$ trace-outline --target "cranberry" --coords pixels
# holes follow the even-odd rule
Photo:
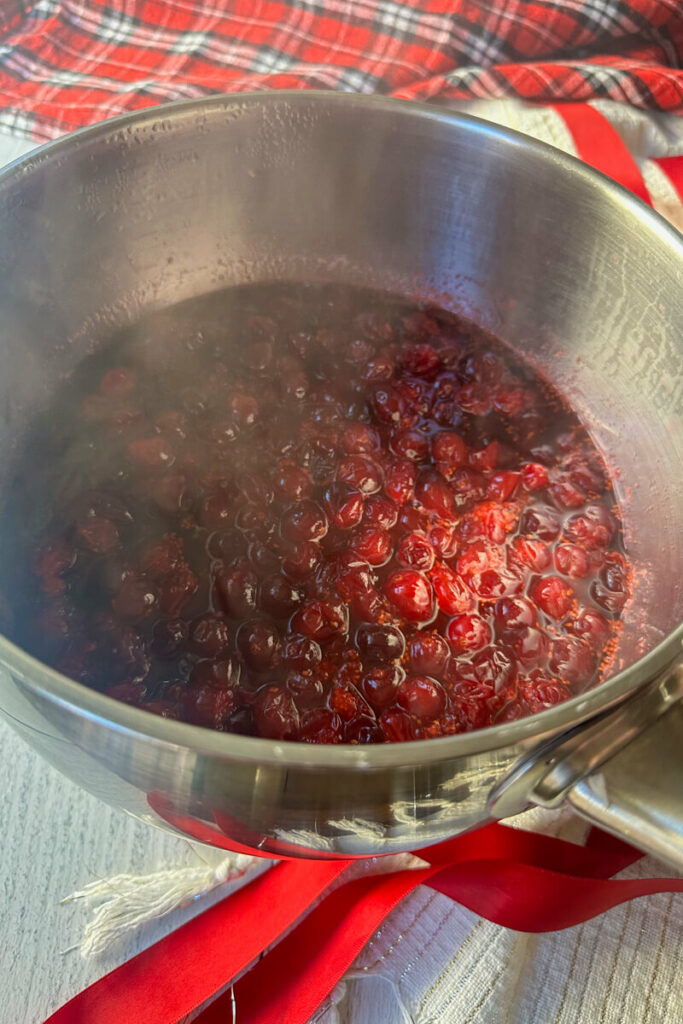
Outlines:
[[[163,470],[169,468],[176,459],[168,442],[159,435],[148,438],[131,441],[128,445],[128,451],[131,459],[138,468],[145,470]]]
[[[189,508],[191,504],[191,499],[189,495],[186,478],[181,474],[173,474],[147,480],[147,489],[150,499],[164,512],[175,513]]]
[[[186,566],[182,566],[167,575],[159,586],[159,606],[164,613],[171,616],[177,616],[190,599],[198,591],[199,582],[195,574]]]
[[[415,623],[426,623],[431,621],[435,614],[435,597],[433,588],[428,579],[418,571],[406,569],[397,571],[389,575],[384,584],[384,593],[390,602],[407,621]]]
[[[552,541],[560,534],[561,524],[557,514],[545,506],[539,506],[526,510],[522,516],[520,529],[523,534],[529,534],[542,540]]]
[[[258,542],[254,542],[249,545],[248,556],[250,562],[255,572],[266,575],[271,574],[280,567],[280,559],[276,553],[268,544],[263,544]]]
[[[548,639],[542,631],[533,627],[527,627],[515,632],[513,643],[513,650],[519,662],[526,667],[542,662],[546,659],[548,651]]]
[[[407,372],[417,376],[432,376],[439,370],[441,363],[439,356],[432,346],[428,344],[417,344],[405,350],[402,359],[402,366]]]
[[[377,431],[372,427],[366,424],[360,423],[351,423],[346,426],[342,435],[342,444],[345,450],[349,454],[371,454],[380,450],[380,440]]]
[[[379,720],[379,724],[386,742],[402,742],[411,740],[415,738],[415,725],[413,719],[405,712],[401,710],[395,710],[390,708],[382,714]]]
[[[287,677],[285,687],[292,694],[299,712],[319,704],[324,692],[324,686],[320,679],[311,674],[298,672],[291,672]]]
[[[546,544],[539,540],[517,537],[512,540],[509,551],[510,559],[515,565],[524,566],[529,568],[536,572],[541,572],[552,563],[552,554]]]
[[[202,504],[199,516],[200,522],[203,527],[212,531],[224,529],[232,523],[234,515],[234,501],[231,495],[224,490],[218,490],[206,498]]]
[[[427,571],[432,568],[434,561],[434,550],[426,537],[418,533],[410,533],[401,540],[396,556],[398,561],[402,566]]]
[[[628,596],[624,590],[618,590],[610,586],[601,579],[593,582],[590,589],[591,595],[596,603],[604,610],[613,615],[617,615],[623,610]]]
[[[275,477],[274,482],[276,492],[282,500],[290,502],[297,502],[310,497],[313,489],[313,483],[309,471],[291,462],[284,462],[279,464]]]
[[[443,564],[437,564],[430,574],[430,578],[436,594],[439,609],[447,615],[452,616],[467,611],[473,607],[474,601],[473,596],[460,575]]]
[[[235,393],[228,398],[227,405],[227,409],[232,419],[244,427],[252,426],[258,417],[260,409],[259,404],[255,397],[247,394]]]
[[[453,618],[448,625],[446,632],[451,647],[456,651],[471,651],[478,650],[491,642],[491,631],[489,626],[481,616],[473,613],[464,613]]]
[[[409,647],[410,666],[417,675],[439,676],[442,674],[448,658],[449,650],[447,643],[440,634],[420,632],[411,639]]]
[[[554,553],[554,560],[557,570],[564,575],[575,578],[582,578],[588,575],[590,567],[588,557],[585,551],[580,547],[575,544],[561,544],[556,547]]]
[[[291,667],[302,671],[317,667],[322,659],[322,652],[319,643],[306,637],[294,636],[287,640],[284,650],[284,658]]]
[[[97,516],[92,516],[77,522],[76,530],[79,542],[86,548],[94,553],[101,554],[112,551],[119,544],[119,534],[115,524],[108,519]]]
[[[280,636],[275,626],[265,620],[256,619],[243,622],[237,631],[236,640],[238,648],[243,657],[247,667],[257,672],[263,672],[277,664],[280,660],[281,648]]]
[[[575,619],[567,625],[575,633],[580,636],[585,637],[594,645],[601,645],[605,643],[610,633],[610,627],[608,621],[599,612],[586,608],[581,608]]]
[[[394,454],[404,457],[417,464],[427,459],[429,454],[429,441],[426,435],[417,429],[404,429],[393,432],[390,441],[390,447]]]
[[[295,609],[301,604],[306,594],[301,588],[296,586],[279,573],[275,573],[265,579],[261,585],[259,598],[262,609],[277,618],[284,618],[292,614]]]
[[[368,625],[364,624],[359,627],[356,633],[356,645],[364,661],[369,662],[377,661],[381,662],[398,660],[403,656],[405,649],[405,637],[398,627],[391,625]]]
[[[255,573],[243,562],[239,562],[231,568],[219,571],[216,575],[215,584],[215,596],[217,605],[231,618],[240,619],[249,615],[256,609],[256,598],[258,582]]]
[[[567,615],[574,602],[574,593],[570,585],[557,576],[549,576],[536,581],[530,589],[531,597],[542,610],[553,619],[561,619]]]
[[[295,703],[291,694],[277,686],[270,685],[265,687],[258,692],[256,701],[252,710],[254,723],[258,734],[265,738],[283,740],[294,740],[298,738],[299,730],[299,716]]]
[[[299,732],[299,739],[305,742],[314,743],[341,743],[343,727],[340,717],[326,708],[318,708],[305,713],[302,717]]]
[[[153,579],[160,579],[181,565],[183,560],[183,548],[181,539],[175,534],[166,534],[157,541],[149,544],[140,553],[140,568]]]
[[[595,670],[595,658],[589,645],[585,640],[574,636],[564,636],[553,640],[550,661],[550,666],[553,672],[569,683],[584,684],[590,680]]]
[[[487,497],[496,501],[507,501],[512,497],[516,489],[520,479],[520,474],[515,472],[507,471],[502,471],[495,474],[490,478],[487,489]]]
[[[324,643],[336,635],[346,633],[348,629],[348,610],[345,605],[329,600],[308,600],[294,616],[292,620],[292,628],[297,632],[311,639]]]
[[[417,476],[415,466],[407,459],[396,460],[390,464],[385,474],[384,485],[385,494],[398,505],[403,505],[413,498]]]
[[[129,573],[123,581],[118,592],[113,598],[111,606],[115,616],[132,621],[136,621],[149,615],[157,603],[157,596],[145,580]]]
[[[283,572],[293,580],[305,580],[315,572],[321,563],[322,555],[319,545],[310,541],[304,541],[286,552],[282,565]]]
[[[201,660],[195,664],[190,677],[190,685],[224,690],[230,688],[234,689],[238,686],[240,679],[240,665],[235,655],[227,659],[219,660]]]
[[[579,486],[567,478],[558,478],[550,485],[550,491],[555,502],[561,509],[576,509],[581,507],[586,501],[586,494]]]
[[[496,695],[508,690],[516,683],[517,669],[514,658],[503,647],[487,647],[474,655],[472,662],[476,678],[480,683],[492,686]]]
[[[349,455],[341,461],[338,471],[338,480],[347,483],[365,495],[373,494],[381,488],[383,480],[382,470],[378,463],[369,457],[362,455]]]
[[[398,519],[398,509],[395,503],[389,499],[380,495],[373,495],[368,498],[365,503],[364,516],[364,525],[379,527],[384,530],[388,530],[395,526]]]
[[[190,686],[186,692],[184,698],[184,709],[185,719],[193,724],[220,730],[224,728],[227,720],[236,707],[236,697],[233,689],[219,689],[209,686]]]
[[[492,441],[479,451],[471,451],[469,454],[469,463],[472,469],[482,472],[494,470],[498,464],[500,453],[500,444],[496,441]]]
[[[464,440],[456,433],[445,431],[436,435],[432,443],[432,450],[433,458],[442,474],[447,478],[451,478],[456,469],[466,464],[467,456],[467,449]]]
[[[343,530],[351,529],[359,524],[363,516],[364,510],[362,494],[345,483],[337,483],[328,487],[324,493],[324,506],[331,526]]]
[[[433,511],[447,519],[451,516],[454,505],[454,497],[449,485],[439,473],[432,471],[426,471],[418,475],[415,493],[417,499],[424,507]]]
[[[537,617],[535,608],[526,598],[516,597],[504,597],[497,601],[494,609],[496,626],[501,635],[511,631],[515,631],[536,625]]]
[[[409,676],[399,685],[397,695],[397,703],[405,710],[417,718],[426,720],[435,718],[444,710],[446,703],[446,695],[443,689],[437,681],[428,677],[418,676]]]
[[[528,714],[536,714],[565,701],[571,696],[570,691],[559,681],[542,679],[538,681],[526,683],[519,689]]]
[[[360,686],[363,695],[375,711],[380,711],[394,703],[398,687],[405,675],[404,671],[397,665],[379,665],[371,668],[367,674],[363,676]]]
[[[131,393],[137,386],[137,379],[135,373],[127,367],[117,367],[106,372],[101,379],[99,387],[100,393],[105,396],[119,398],[124,397]]]
[[[391,557],[393,548],[390,535],[382,530],[368,526],[360,528],[355,534],[352,542],[354,551],[365,561],[372,566],[380,566],[386,564]]]
[[[347,722],[360,715],[373,717],[373,712],[355,685],[349,683],[342,680],[335,680],[330,690],[327,700],[329,709],[340,717],[343,722]]]
[[[188,632],[187,625],[181,618],[159,620],[154,627],[152,645],[154,652],[161,658],[167,659],[175,657],[183,648],[187,640]]]
[[[431,545],[438,556],[442,559],[446,560],[455,557],[458,550],[458,542],[455,530],[451,525],[438,525],[429,530],[429,538]]]
[[[283,514],[280,525],[280,529],[283,537],[293,542],[304,541],[315,541],[321,539],[327,533],[328,525],[327,518],[322,508],[312,500],[306,499],[292,506]]]
[[[522,481],[527,490],[532,491],[541,490],[548,486],[549,478],[548,472],[545,466],[537,462],[525,463],[521,468],[521,475]]]
[[[606,547],[612,540],[616,532],[617,525],[614,516],[603,505],[589,505],[582,514],[581,512],[570,517],[565,528],[566,535],[571,539],[587,548]]]
[[[196,619],[191,623],[189,633],[189,644],[194,652],[205,658],[216,658],[225,653],[230,648],[230,633],[227,623],[220,616],[213,614],[206,614]]]
[[[383,742],[384,736],[381,728],[375,719],[365,715],[357,715],[344,724],[344,738],[345,742],[353,744],[361,744],[378,743]]]
[[[480,500],[485,496],[487,485],[485,475],[467,467],[461,467],[455,471],[451,479],[451,483],[458,502],[459,507],[466,502],[470,502]]]

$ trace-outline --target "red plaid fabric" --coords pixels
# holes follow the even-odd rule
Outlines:
[[[219,92],[279,88],[335,89],[426,100],[514,96],[543,104],[606,97],[644,108],[683,112],[683,0],[377,0],[87,0],[0,0],[0,127],[37,139],[50,139],[66,131],[110,116],[167,101]]]

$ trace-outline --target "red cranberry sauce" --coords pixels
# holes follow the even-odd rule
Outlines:
[[[332,286],[280,285],[238,289],[156,316],[85,364],[35,431],[16,489],[15,532],[25,559],[18,642],[75,679],[150,712],[223,731],[314,743],[375,743],[433,737],[477,729],[541,711],[600,681],[617,640],[618,619],[629,592],[630,569],[624,556],[617,508],[603,461],[576,417],[544,380],[484,332],[436,308],[418,307],[388,295]]]

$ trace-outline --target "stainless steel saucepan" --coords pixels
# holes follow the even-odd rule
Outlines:
[[[82,131],[19,161],[0,176],[0,503],[27,425],[72,366],[116,328],[150,311],[239,282],[287,278],[336,280],[427,295],[478,320],[527,355],[574,403],[613,468],[639,584],[625,618],[620,663],[611,678],[592,691],[529,719],[450,738],[374,747],[318,747],[222,734],[153,716],[82,687],[0,638],[0,707],[19,732],[65,774],[103,799],[147,820],[215,844],[319,856],[373,855],[418,848],[537,803],[553,806],[567,799],[579,813],[683,868],[683,472],[683,241],[664,221],[610,181],[557,151],[483,122],[422,106],[366,97],[300,92],[212,98],[134,114]]]

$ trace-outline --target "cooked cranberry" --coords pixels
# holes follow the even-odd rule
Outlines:
[[[514,633],[513,648],[514,652],[519,662],[526,667],[537,664],[545,660],[548,652],[548,640],[546,635],[539,629],[532,627],[527,627]]]
[[[280,661],[281,643],[280,636],[275,626],[265,620],[253,619],[242,623],[237,631],[236,642],[248,668],[258,672],[262,672],[272,667]]]
[[[398,519],[398,509],[395,503],[388,498],[381,495],[372,495],[366,500],[364,508],[364,525],[379,527],[384,530],[388,530],[395,526]]]
[[[280,529],[283,537],[293,542],[319,540],[327,534],[328,525],[327,518],[322,508],[314,501],[307,499],[289,507],[281,518]]]
[[[461,577],[454,571],[443,564],[437,564],[429,575],[437,597],[439,609],[447,615],[452,616],[467,611],[473,607],[474,600],[472,594]]]
[[[382,714],[379,720],[379,724],[386,742],[402,742],[411,740],[415,738],[415,725],[413,720],[406,712],[399,710],[389,709]]]
[[[446,518],[451,516],[454,504],[453,494],[448,484],[439,473],[432,471],[425,471],[419,474],[415,490],[416,498],[424,507],[433,511]]]
[[[106,372],[101,379],[99,387],[101,394],[108,397],[124,397],[132,392],[137,387],[137,379],[135,373],[127,367],[117,367]]]
[[[549,548],[540,540],[518,537],[512,540],[509,551],[511,561],[517,565],[528,567],[536,572],[541,572],[552,563],[552,555]]]
[[[471,651],[480,649],[491,642],[491,630],[486,621],[479,615],[471,613],[464,613],[453,618],[448,625],[446,632],[450,644],[454,651]]]
[[[428,677],[416,676],[409,676],[399,685],[397,693],[397,703],[408,712],[418,718],[426,720],[436,718],[444,709],[446,702],[446,695],[443,689],[437,681]]]
[[[574,593],[570,585],[557,576],[549,576],[538,580],[533,584],[530,590],[531,597],[546,614],[555,619],[560,619],[567,615],[571,608],[574,601]]]
[[[423,462],[429,456],[429,441],[426,435],[417,429],[403,429],[393,433],[390,439],[390,448],[396,455],[404,457],[415,463]]]
[[[115,524],[108,519],[97,516],[92,516],[77,522],[76,529],[79,542],[86,548],[95,553],[100,554],[110,552],[119,544],[119,534]]]
[[[548,486],[549,478],[548,472],[545,466],[537,462],[524,464],[521,468],[521,476],[524,486],[530,491],[540,490]]]
[[[322,652],[319,643],[306,637],[294,636],[287,640],[284,650],[284,659],[295,669],[303,670],[315,668],[322,659]]]
[[[340,743],[342,739],[343,725],[339,716],[325,708],[317,708],[306,713],[302,716],[298,738],[304,742],[315,743]]]
[[[405,637],[398,627],[390,625],[376,625],[362,624],[356,632],[356,645],[364,661],[373,662],[385,662],[401,659],[405,650]]]
[[[419,632],[410,640],[409,651],[410,666],[417,675],[440,676],[444,670],[449,654],[449,648],[443,637],[436,633]]]
[[[464,440],[456,433],[444,431],[435,436],[432,443],[432,450],[433,458],[442,474],[448,478],[454,474],[455,470],[466,464],[467,450]]]
[[[365,495],[373,494],[381,488],[383,479],[382,469],[372,458],[362,455],[349,455],[341,461],[338,471],[338,480],[347,483]]]
[[[133,462],[140,468],[146,470],[161,470],[170,468],[175,459],[171,446],[159,435],[145,439],[133,440],[128,445],[128,452]]]
[[[571,480],[567,478],[558,478],[550,485],[550,492],[557,505],[562,509],[574,509],[579,508],[586,502],[586,493],[576,484]]]
[[[164,613],[171,616],[177,616],[190,599],[198,590],[199,582],[195,574],[186,566],[182,566],[167,575],[159,586],[159,606]]]
[[[528,509],[522,516],[520,529],[523,534],[529,534],[545,541],[552,541],[560,534],[561,524],[558,515],[546,506],[538,506]]]
[[[325,490],[323,498],[325,510],[331,526],[343,530],[351,529],[359,524],[364,514],[363,496],[359,491],[344,483],[336,483],[331,485]]]
[[[305,592],[299,587],[290,582],[286,577],[279,573],[275,573],[264,580],[261,585],[259,598],[261,609],[277,618],[287,618],[304,600]]]
[[[191,622],[189,633],[189,644],[193,651],[205,658],[216,658],[227,651],[230,646],[230,632],[227,624],[223,618],[213,614],[207,614]]]
[[[407,458],[391,462],[385,474],[384,485],[384,491],[389,498],[399,505],[403,505],[413,497],[417,475],[415,467]]]
[[[227,408],[230,417],[242,426],[251,426],[257,419],[260,411],[258,401],[252,395],[236,393],[228,397]]]
[[[179,566],[183,560],[183,551],[182,540],[175,534],[166,534],[157,541],[149,544],[140,552],[140,568],[153,579],[160,579]]]
[[[181,474],[174,474],[148,480],[146,484],[147,490],[151,499],[162,511],[172,513],[188,509],[192,503],[188,490],[186,477]]]
[[[595,658],[589,644],[581,638],[572,636],[564,636],[553,639],[550,660],[550,666],[553,672],[569,683],[584,684],[590,680],[595,670]]]
[[[234,654],[230,658],[218,660],[201,660],[195,664],[190,677],[190,685],[195,686],[208,687],[224,690],[230,688],[234,689],[239,685],[241,670],[237,658]]]
[[[588,556],[582,548],[575,544],[561,544],[556,547],[554,553],[554,560],[557,570],[564,575],[575,578],[583,578],[588,574],[590,567]]]
[[[216,602],[227,615],[235,619],[240,619],[249,615],[255,610],[258,581],[253,571],[240,561],[227,570],[221,570],[216,574],[215,585]]]
[[[559,681],[542,679],[538,681],[527,683],[520,688],[520,694],[523,700],[527,713],[536,714],[565,701],[571,696],[571,692]]]
[[[436,611],[434,590],[428,579],[421,573],[414,570],[407,569],[397,571],[388,576],[384,584],[384,592],[389,601],[408,622],[419,623],[427,623],[433,619]]]
[[[314,486],[308,470],[290,462],[285,462],[279,464],[274,480],[275,489],[278,495],[282,500],[290,502],[297,502],[311,495]]]
[[[188,634],[187,624],[180,618],[160,620],[154,625],[152,647],[155,654],[164,659],[175,657],[183,648],[186,642]]]
[[[515,683],[517,676],[517,669],[514,658],[502,647],[487,647],[474,655],[472,662],[476,678],[480,683],[492,686],[496,694],[506,691]]]
[[[287,690],[292,694],[298,709],[302,711],[319,704],[324,692],[323,682],[315,676],[308,673],[292,672],[287,677],[285,685]]]
[[[193,724],[220,730],[224,728],[228,718],[235,708],[237,702],[235,692],[231,689],[220,689],[206,686],[190,686],[184,696],[184,711],[186,720]]]
[[[341,679],[335,679],[327,698],[327,703],[330,710],[341,718],[344,723],[360,715],[374,716],[372,710],[356,686]]]
[[[265,738],[283,740],[294,740],[298,738],[299,728],[299,716],[295,703],[291,694],[277,686],[269,685],[260,690],[252,710],[254,723],[258,735]]]
[[[467,467],[461,467],[456,470],[452,476],[451,482],[454,493],[457,496],[459,507],[465,502],[471,502],[480,500],[485,496],[487,485],[485,476],[481,473]]]
[[[568,627],[572,629],[574,633],[587,638],[593,645],[600,644],[604,644],[610,633],[610,627],[608,621],[599,612],[586,608],[581,608],[573,622],[568,623]]]
[[[145,580],[130,573],[123,581],[120,589],[113,599],[111,604],[112,610],[117,617],[135,621],[145,617],[150,614],[157,601],[157,596]]]
[[[535,608],[526,598],[516,597],[504,597],[497,601],[494,609],[496,628],[502,634],[536,625],[537,617]]]
[[[342,443],[346,452],[350,454],[372,454],[380,449],[380,440],[377,431],[372,427],[367,424],[359,423],[351,423],[346,426],[342,435]]]
[[[206,498],[201,507],[199,515],[201,525],[205,528],[212,531],[225,529],[232,523],[235,510],[234,497],[224,490],[218,490]]]
[[[431,345],[427,344],[418,344],[406,349],[403,354],[402,363],[404,369],[409,373],[419,376],[430,376],[436,373],[440,367],[441,362],[437,353]]]
[[[334,635],[346,633],[348,626],[348,609],[342,603],[325,600],[311,600],[306,602],[294,616],[292,620],[292,628],[297,632],[311,639],[321,642],[329,641]]]
[[[570,517],[565,528],[568,537],[587,548],[606,547],[614,537],[617,525],[614,517],[608,509],[602,505],[589,505],[582,514],[581,512]]]
[[[628,596],[624,590],[618,590],[614,589],[601,579],[595,581],[591,584],[590,593],[597,604],[606,611],[613,615],[619,614],[623,610]]]
[[[255,541],[249,545],[248,554],[248,558],[255,572],[259,574],[266,575],[273,573],[280,567],[280,558],[269,544],[265,544]]]
[[[520,474],[515,472],[507,471],[503,471],[495,474],[490,478],[487,489],[487,497],[496,501],[507,501],[513,496],[520,479]]]
[[[380,566],[386,564],[392,555],[393,547],[391,537],[387,532],[377,528],[367,526],[359,528],[354,535],[352,542],[353,550],[365,561],[374,566]]]
[[[284,573],[294,580],[305,580],[315,572],[321,563],[322,553],[318,544],[310,541],[304,541],[292,549],[288,549],[283,560],[282,568]]]
[[[360,744],[379,743],[384,741],[384,734],[381,728],[375,719],[365,715],[357,715],[345,723],[344,728],[344,738],[345,742],[353,744]]]
[[[405,676],[405,672],[397,665],[376,665],[369,670],[367,674],[363,676],[360,686],[362,693],[374,710],[379,711],[387,707],[395,701],[398,686]]]
[[[434,550],[427,538],[418,533],[408,533],[401,541],[396,554],[397,561],[403,566],[426,571],[432,568],[435,559]]]

